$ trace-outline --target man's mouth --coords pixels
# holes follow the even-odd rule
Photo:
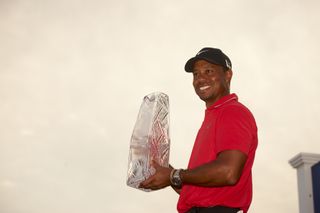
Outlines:
[[[200,89],[198,90],[203,91],[207,89],[211,87],[209,86],[202,86],[198,88]]]

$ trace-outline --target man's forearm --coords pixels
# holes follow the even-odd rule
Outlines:
[[[233,185],[236,184],[241,176],[242,170],[246,161],[246,155],[236,150],[230,150],[224,152],[219,155],[217,159],[211,162],[202,165],[193,169],[184,170],[180,172],[180,176],[183,184],[187,184],[194,185],[210,187],[223,186]]]

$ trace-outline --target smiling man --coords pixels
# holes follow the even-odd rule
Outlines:
[[[178,169],[162,167],[155,163],[153,165],[156,170],[155,174],[140,184],[142,188],[159,189],[171,185],[180,195],[177,207],[179,213],[235,213],[240,211],[247,212],[251,203],[252,197],[252,175],[251,171],[253,164],[258,141],[256,124],[253,115],[244,105],[239,102],[236,94],[230,94],[230,84],[232,77],[232,65],[230,60],[220,49],[212,48],[203,48],[198,52],[196,56],[188,60],[185,66],[185,71],[193,74],[193,84],[195,91],[199,98],[205,102],[206,107],[204,120],[196,138],[187,169]]]

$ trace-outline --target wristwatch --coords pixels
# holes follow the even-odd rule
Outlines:
[[[182,184],[182,179],[181,181],[180,172],[183,170],[181,169],[173,169],[171,172],[170,177],[170,181],[172,185],[173,186],[177,188],[181,188]]]

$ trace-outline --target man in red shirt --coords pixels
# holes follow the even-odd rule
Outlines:
[[[153,166],[156,170],[155,174],[140,184],[141,187],[157,190],[171,185],[180,195],[177,207],[179,213],[235,213],[241,210],[246,213],[248,211],[252,198],[252,175],[251,171],[258,142],[256,123],[252,114],[245,106],[238,102],[238,97],[234,94],[230,94],[230,82],[232,78],[232,67],[230,59],[219,49],[213,48],[203,48],[198,52],[196,56],[188,60],[185,66],[185,71],[193,74],[193,84],[196,94],[206,103],[205,117],[196,139],[190,158],[188,168],[184,169],[165,168],[160,166],[154,162]]]

